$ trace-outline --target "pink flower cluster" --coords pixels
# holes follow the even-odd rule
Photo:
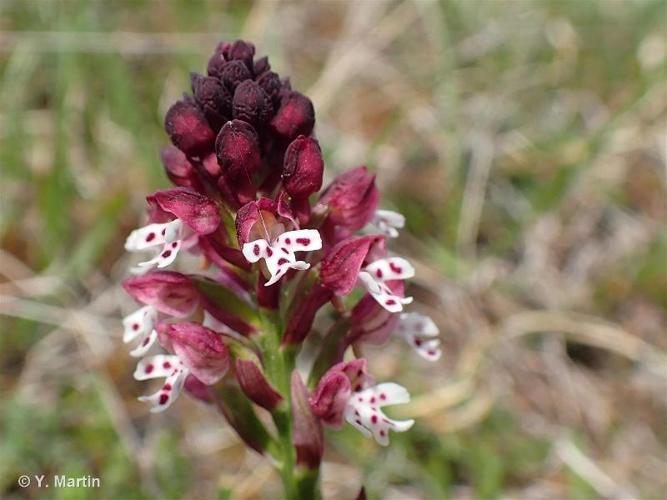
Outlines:
[[[413,299],[405,295],[405,281],[415,275],[414,267],[404,258],[390,254],[385,245],[406,222],[397,212],[378,209],[380,194],[373,175],[363,166],[341,173],[318,195],[323,183],[324,159],[313,131],[315,120],[312,102],[273,72],[266,57],[254,60],[255,47],[247,42],[220,43],[209,62],[207,75],[192,74],[192,93],[170,107],[164,124],[172,143],[161,152],[165,172],[176,187],[148,195],[148,224],[130,233],[125,244],[127,251],[147,254],[124,283],[125,291],[142,306],[124,319],[124,342],[135,344],[130,354],[141,359],[134,373],[136,380],[165,379],[156,393],[140,398],[150,403],[153,411],[162,411],[172,405],[183,388],[198,399],[211,402],[221,395],[215,388],[222,383],[236,384],[248,400],[271,411],[291,404],[292,434],[298,462],[316,467],[322,454],[321,424],[338,427],[345,421],[382,445],[389,444],[389,431],[402,432],[413,426],[413,420],[395,421],[383,414],[381,407],[409,402],[408,390],[394,383],[375,383],[367,370],[366,358],[345,360],[350,346],[385,343],[392,335],[404,338],[425,360],[436,361],[441,355],[438,329],[430,318],[404,309]],[[287,391],[268,372],[267,317],[280,336],[273,349],[298,354],[304,341],[311,340],[318,351],[310,376],[310,391],[295,369]],[[331,304],[330,332],[323,336],[314,326],[321,310]],[[204,266],[189,271],[184,252],[202,259]]]

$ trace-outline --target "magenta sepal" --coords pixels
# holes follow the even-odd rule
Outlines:
[[[384,240],[382,236],[370,235],[371,236],[351,237],[338,243],[330,249],[321,262],[320,279],[323,285],[338,295],[346,295],[350,293],[356,284],[359,273],[364,262],[374,246],[381,245]]]
[[[171,189],[157,191],[146,198],[149,203],[156,203],[162,211],[172,214],[193,230],[200,235],[204,235],[212,233],[219,227],[221,221],[218,208],[215,202],[204,195],[190,189],[180,187]]]
[[[181,318],[190,315],[200,303],[200,296],[188,277],[180,273],[171,271],[155,271],[145,274],[128,278],[123,282],[123,286],[127,293],[139,302],[152,306],[162,313]]]
[[[235,363],[236,376],[240,386],[249,399],[258,405],[270,411],[276,408],[283,400],[282,396],[275,390],[267,380],[259,366],[253,361],[245,359],[237,359]]]
[[[323,375],[318,384],[313,395],[308,400],[314,414],[325,423],[334,427],[342,426],[346,405],[353,392],[357,392],[363,389],[371,383],[371,379],[367,371],[367,359],[361,358],[347,362],[341,362],[333,366]]]
[[[312,102],[306,96],[295,91],[287,91],[281,102],[281,106],[277,111],[271,122],[271,128],[275,134],[286,140],[291,140],[295,138],[299,135],[309,135],[312,131],[315,121],[315,114]]]
[[[177,355],[194,376],[206,385],[211,385],[217,382],[226,374],[229,369],[231,361],[229,349],[222,340],[222,336],[198,323],[186,322],[178,323],[161,323],[158,327],[158,339],[163,348]]]
[[[296,450],[296,463],[311,469],[317,469],[320,465],[323,452],[323,431],[320,421],[313,413],[310,405],[308,401],[308,391],[298,372],[296,370],[292,372],[291,381],[292,412],[293,428],[292,436],[294,446]]]

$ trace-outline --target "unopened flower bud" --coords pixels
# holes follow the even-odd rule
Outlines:
[[[256,82],[270,98],[274,106],[274,110],[280,108],[280,94],[282,87],[282,83],[277,73],[268,70],[256,76]]]
[[[192,88],[195,99],[206,117],[209,123],[214,130],[219,130],[223,124],[231,115],[231,107],[232,95],[223,83],[218,78],[192,73],[191,78]]]
[[[274,132],[285,139],[290,140],[300,135],[309,135],[312,131],[315,121],[315,115],[312,103],[307,97],[297,92],[292,91],[283,98],[280,108],[277,111],[271,122],[271,126]]]
[[[198,156],[211,150],[215,139],[215,135],[208,122],[204,114],[192,99],[185,99],[175,103],[168,111],[165,117],[165,130],[170,137],[173,144],[188,156]]]
[[[283,401],[282,397],[269,383],[259,367],[254,361],[243,359],[237,359],[235,364],[237,380],[242,389],[251,401],[260,406],[270,411]]]
[[[248,180],[252,179],[252,175],[261,165],[261,161],[258,137],[253,126],[241,120],[233,120],[225,124],[218,135],[215,146],[218,162],[226,176],[230,179],[235,180],[241,178]]]
[[[243,62],[249,70],[253,70],[253,59],[255,52],[255,47],[252,43],[241,40],[237,40],[230,44],[224,44],[222,48],[222,53],[227,61],[239,60]]]
[[[257,60],[254,64],[254,71],[255,75],[261,75],[265,72],[270,70],[271,68],[269,61],[267,56],[263,56]]]
[[[379,201],[379,191],[375,184],[375,176],[369,173],[366,168],[362,166],[348,171],[336,177],[321,196],[319,203],[329,209],[328,223],[343,227],[350,231],[355,231],[363,227],[372,220]]]
[[[236,88],[233,99],[232,106],[232,113],[234,118],[245,121],[256,127],[262,126],[270,120],[273,111],[273,107],[270,98],[258,84],[251,80],[247,80],[240,83]]]
[[[237,60],[233,60],[225,63],[220,70],[220,78],[229,90],[233,92],[240,83],[251,78],[252,76],[249,69],[244,62]]]
[[[188,160],[184,153],[177,148],[171,145],[162,149],[160,152],[161,159],[166,173],[169,178],[175,185],[193,189],[197,191],[202,191],[202,186],[196,170],[192,164]]]
[[[282,173],[283,185],[286,191],[292,196],[296,198],[305,198],[320,189],[322,184],[324,165],[320,148],[318,142],[313,138],[300,135],[289,145],[286,151],[284,161],[284,165]]]

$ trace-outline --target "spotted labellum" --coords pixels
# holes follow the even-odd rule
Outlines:
[[[154,393],[138,398],[159,413],[174,405],[182,392],[216,408],[249,447],[268,456],[281,468],[286,495],[294,498],[315,487],[324,447],[323,427],[341,428],[345,423],[384,447],[392,434],[409,430],[415,421],[389,419],[382,408],[410,403],[409,390],[393,382],[374,382],[361,351],[365,344],[381,345],[400,337],[422,359],[434,362],[441,357],[439,330],[431,318],[407,309],[414,299],[405,292],[416,271],[407,259],[392,253],[386,246],[406,223],[401,213],[379,208],[380,196],[373,173],[364,165],[339,174],[322,191],[325,162],[322,147],[315,135],[315,116],[312,102],[272,69],[267,57],[255,58],[255,46],[247,41],[220,42],[208,62],[205,74],[191,73],[191,90],[169,108],[163,124],[171,142],[161,153],[162,165],[174,186],[146,196],[147,221],[128,235],[124,248],[134,255],[129,276],[122,285],[138,306],[123,319],[123,341],[130,346],[128,354],[139,359],[133,377],[141,381],[161,380]],[[258,415],[259,408],[271,414],[275,424],[269,429]],[[308,374],[296,366],[313,366]],[[329,324],[325,335],[320,322]]]

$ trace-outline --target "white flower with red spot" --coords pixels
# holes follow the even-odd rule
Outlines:
[[[157,333],[155,329],[155,325],[157,321],[157,310],[151,306],[146,306],[123,318],[123,325],[124,329],[123,338],[123,343],[129,343],[139,338],[138,346],[129,353],[134,357],[141,357],[151,348],[157,337]]]
[[[192,242],[188,238],[186,227],[179,218],[166,223],[154,223],[135,230],[127,237],[125,244],[125,249],[130,252],[159,249],[159,252],[151,259],[138,263],[138,267],[133,270],[137,272],[143,272],[154,267],[163,268],[168,266],[173,263],[182,247],[187,247],[192,246]]]
[[[377,209],[375,213],[370,225],[378,230],[382,234],[389,237],[394,238],[398,237],[399,234],[398,229],[402,229],[405,225],[405,217],[401,214],[397,212],[389,210]]]
[[[164,378],[165,380],[160,390],[151,395],[139,397],[139,400],[151,403],[152,407],[151,412],[160,412],[166,410],[177,398],[189,373],[188,369],[183,363],[177,355],[166,355],[162,354],[144,358],[138,364],[134,373],[135,380],[145,380],[159,378]]]
[[[394,313],[402,311],[405,304],[409,304],[413,301],[413,297],[403,297],[392,292],[392,291],[386,283],[388,281],[409,279],[415,275],[415,271],[413,267],[406,259],[399,257],[392,257],[374,261],[359,272],[358,278],[377,302],[388,311]]]
[[[439,330],[437,326],[430,317],[417,313],[402,313],[398,324],[395,331],[396,334],[404,338],[407,343],[413,347],[420,356],[429,361],[437,361],[441,356],[442,352],[440,347]]]
[[[389,442],[389,431],[404,432],[410,429],[414,423],[414,419],[398,421],[388,418],[380,409],[385,406],[408,403],[411,399],[408,391],[403,387],[394,383],[383,383],[351,394],[346,406],[344,414],[346,420],[367,437],[373,437],[380,445],[387,446]]]
[[[259,239],[244,244],[242,251],[245,258],[252,264],[263,258],[271,278],[264,285],[270,286],[282,278],[290,269],[305,270],[309,268],[311,264],[296,259],[295,252],[305,252],[318,250],[322,248],[322,243],[319,231],[312,229],[306,229],[282,233],[270,242],[265,239]]]

